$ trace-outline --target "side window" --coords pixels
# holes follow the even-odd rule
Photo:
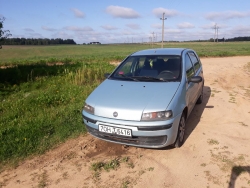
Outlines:
[[[196,56],[193,52],[190,52],[188,53],[194,66],[195,71],[196,73],[201,66],[199,61]]]
[[[187,79],[189,80],[193,75],[194,77],[195,71],[194,73],[193,65],[188,55],[186,53],[185,58],[185,64]]]

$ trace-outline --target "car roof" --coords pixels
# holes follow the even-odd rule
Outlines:
[[[131,56],[146,55],[181,55],[184,50],[186,50],[186,48],[156,48],[154,49],[149,49],[138,51],[132,54],[131,55]]]

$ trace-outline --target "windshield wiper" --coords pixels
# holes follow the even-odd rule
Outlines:
[[[162,78],[158,78],[147,76],[135,76],[131,78],[136,78],[141,80],[142,78],[142,80],[153,81],[166,81],[164,82],[168,81]]]
[[[121,76],[125,78],[127,78],[135,81],[139,81],[139,80],[133,77],[129,77],[123,74],[118,74]]]

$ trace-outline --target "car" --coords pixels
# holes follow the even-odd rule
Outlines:
[[[181,147],[184,141],[187,119],[196,103],[202,103],[204,82],[203,71],[201,62],[196,52],[192,49],[178,48],[158,48],[138,51],[133,53],[123,60],[111,74],[105,74],[106,79],[89,95],[85,101],[82,113],[84,123],[89,133],[95,137],[107,141],[120,144],[140,147],[153,148],[162,148],[168,146]]]

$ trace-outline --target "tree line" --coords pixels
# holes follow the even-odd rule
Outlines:
[[[59,38],[53,39],[43,38],[45,39],[40,38],[36,39],[34,38],[6,38],[2,41],[0,41],[0,45],[49,45],[66,44],[76,44],[76,42],[72,39],[63,39]]]

